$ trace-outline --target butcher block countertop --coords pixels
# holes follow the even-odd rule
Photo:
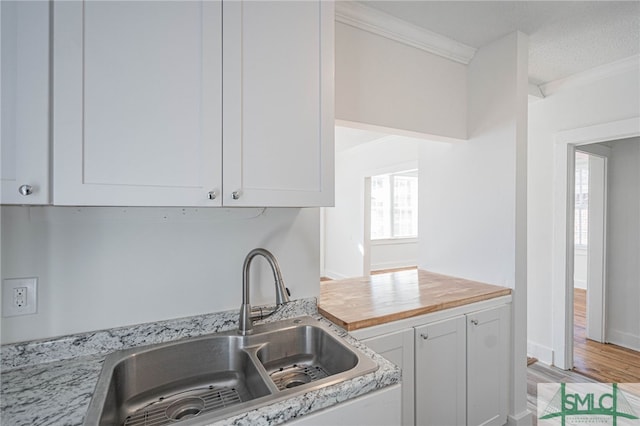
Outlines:
[[[511,294],[512,289],[439,274],[423,270],[414,269],[363,277],[321,282],[318,309],[321,314],[336,324],[350,331],[426,314],[442,310]]]

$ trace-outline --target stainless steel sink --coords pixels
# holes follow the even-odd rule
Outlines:
[[[284,390],[351,370],[358,365],[359,359],[356,353],[345,348],[343,344],[319,327],[306,325],[263,334],[260,338],[264,343],[257,352],[257,357],[279,390]]]
[[[115,352],[107,356],[85,419],[84,425],[161,425],[179,423],[183,426],[215,421],[374,371],[379,367],[375,362],[334,335],[323,325],[310,316],[256,326],[252,335],[241,336],[234,331],[174,342]]]

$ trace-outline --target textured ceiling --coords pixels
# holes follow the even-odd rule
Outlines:
[[[555,80],[640,53],[640,1],[406,1],[361,1],[366,5],[473,47],[478,48],[512,32],[518,30],[529,35],[529,72],[530,82],[540,84]]]

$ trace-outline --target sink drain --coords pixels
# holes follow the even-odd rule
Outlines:
[[[196,397],[187,397],[174,402],[165,409],[165,414],[168,419],[175,420],[181,420],[191,418],[197,416],[205,407],[205,402],[202,398]]]
[[[327,377],[328,375],[322,367],[315,365],[306,366],[294,364],[293,366],[281,368],[271,373],[270,376],[272,380],[279,390],[284,390],[302,385]]]
[[[292,372],[282,378],[282,382],[285,388],[291,388],[308,383],[312,381],[311,377],[309,375],[302,372]]]

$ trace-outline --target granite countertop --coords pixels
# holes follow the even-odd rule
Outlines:
[[[81,425],[83,421],[106,355],[112,351],[230,330],[237,327],[237,311],[225,312],[63,337],[49,340],[3,345],[1,349],[1,380],[0,423],[7,426],[30,425]],[[378,363],[379,367],[377,371],[337,384],[329,386],[212,423],[216,425],[277,425],[307,414],[400,382],[400,369],[359,342],[342,329],[318,315],[315,298],[292,302],[264,322],[270,322],[306,315],[314,317],[342,338]]]
[[[346,330],[350,331],[417,316],[511,294],[511,289],[494,285],[439,274],[423,270],[408,270],[364,277],[322,282],[318,309],[321,314]]]

